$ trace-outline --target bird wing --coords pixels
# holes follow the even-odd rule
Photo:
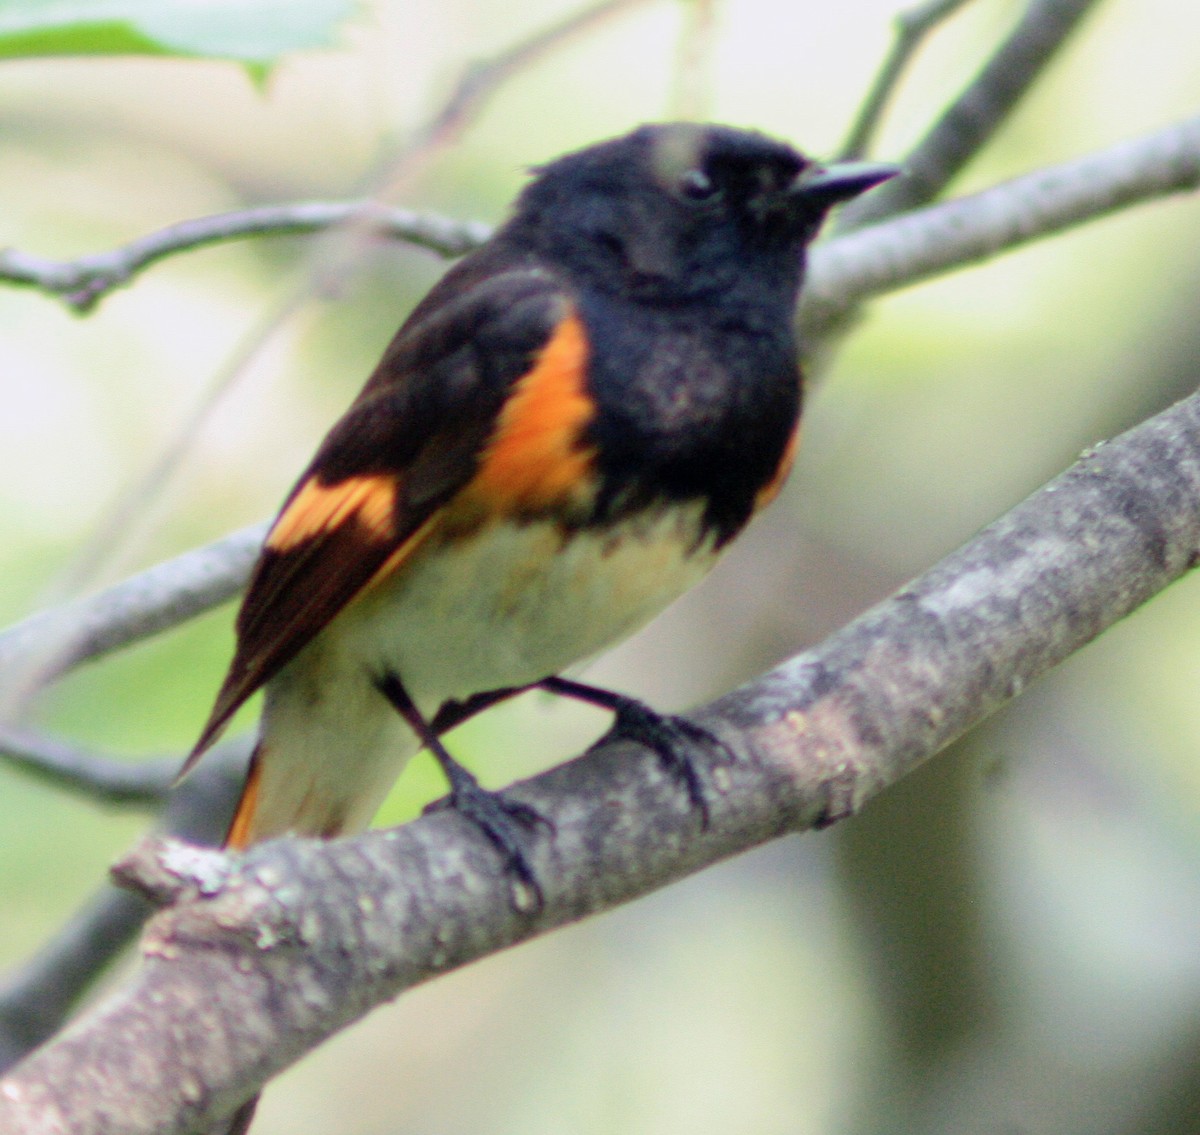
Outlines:
[[[537,511],[572,490],[571,478],[583,474],[587,458],[580,446],[581,432],[593,409],[585,390],[586,336],[568,295],[547,273],[529,269],[479,275],[467,261],[444,279],[401,328],[358,399],[334,427],[286,501],[268,535],[237,618],[237,651],[207,722],[180,775],[212,744],[236,710],[300,651],[375,578],[398,568],[422,542],[450,501],[466,499],[476,513]]]

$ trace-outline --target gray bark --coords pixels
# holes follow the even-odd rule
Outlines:
[[[12,1135],[169,1135],[204,1130],[321,1040],[416,983],[548,930],[624,902],[778,835],[826,825],[852,812],[1181,574],[1200,559],[1200,396],[1194,396],[1108,444],[1088,452],[1075,466],[950,557],[826,641],[695,714],[729,749],[689,752],[710,791],[711,825],[703,830],[679,782],[664,774],[654,755],[628,743],[610,743],[512,789],[555,825],[539,837],[532,857],[546,897],[540,910],[512,893],[487,842],[453,813],[432,814],[402,828],[329,843],[287,840],[266,844],[239,859],[161,839],[146,844],[119,868],[123,878],[166,906],[146,931],[143,965],[127,984],[0,1081],[0,1129]]]

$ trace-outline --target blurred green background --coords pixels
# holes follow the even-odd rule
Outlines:
[[[777,843],[622,910],[522,947],[418,990],[334,1040],[270,1086],[256,1135],[399,1135],[969,1133],[1200,1133],[1200,580],[1190,579],[1112,631],[977,732],[835,830]],[[788,491],[701,588],[587,674],[671,710],[715,695],[822,636],[966,539],[1093,444],[1191,391],[1200,376],[1200,204],[1185,198],[1152,204],[876,303],[811,396],[804,451]],[[6,624],[68,592],[89,589],[269,514],[363,379],[402,316],[442,268],[431,255],[377,243],[331,285],[317,286],[244,366],[143,523],[114,530],[103,520],[158,458],[240,345],[253,340],[279,302],[322,273],[317,241],[273,237],[182,255],[156,267],[81,320],[44,295],[0,288],[0,621]],[[265,76],[229,62],[152,57],[32,58],[0,62],[0,245],[63,258],[105,249],[177,220],[256,203],[355,196],[447,92],[461,69],[576,9],[562,0],[376,0],[343,24],[333,46],[290,53]],[[467,219],[499,220],[530,164],[679,110],[680,0],[638,5],[511,80],[462,139],[408,186],[402,202]],[[1200,9],[1193,0],[1106,0],[956,188],[976,188],[1193,115],[1200,104]],[[835,150],[888,43],[897,0],[723,0],[700,84],[711,118],[767,130],[819,155]],[[203,719],[232,647],[230,606],[161,639],[81,671],[37,701],[33,720],[76,741],[135,758],[185,750]],[[148,822],[67,798],[0,765],[0,967],[35,952]],[[1016,0],[976,0],[929,42],[889,117],[876,156],[901,157],[1024,9]],[[606,725],[603,715],[533,697],[490,713],[456,735],[455,748],[495,786],[577,752]],[[424,758],[407,771],[380,820],[411,817],[442,785]],[[100,571],[80,556],[98,532],[110,559]]]

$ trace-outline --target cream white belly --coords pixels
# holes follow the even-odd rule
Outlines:
[[[700,539],[700,507],[629,519],[602,535],[584,530],[565,536],[555,523],[490,524],[463,540],[418,554],[390,581],[362,599],[340,619],[336,631],[347,653],[359,658],[376,673],[395,672],[422,711],[430,714],[444,701],[491,689],[529,684],[591,656],[637,629],[700,579],[717,558],[709,538]]]
[[[261,802],[247,830],[250,842],[287,832],[326,835],[364,828],[418,743],[415,735],[375,686],[381,676],[394,672],[427,719],[446,701],[488,690],[525,685],[559,672],[635,631],[704,575],[717,557],[708,538],[699,543],[700,509],[662,514],[627,521],[605,535],[576,532],[566,540],[555,524],[488,525],[466,539],[420,551],[393,578],[357,600],[267,685],[260,750]]]

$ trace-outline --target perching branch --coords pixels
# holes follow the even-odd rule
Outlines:
[[[905,174],[843,210],[837,224],[841,233],[931,202],[996,132],[1098,0],[1030,0],[1027,10],[1008,38],[986,63],[980,73],[946,111],[903,163]]]
[[[165,906],[145,937],[143,966],[130,982],[0,1081],[0,1128],[11,1135],[101,1135],[119,1122],[123,1135],[175,1135],[202,1129],[228,1115],[269,1078],[337,1030],[415,984],[546,930],[616,905],[776,836],[827,824],[848,815],[1200,561],[1200,401],[1198,394],[1089,454],[955,554],[827,640],[697,714],[737,758],[702,748],[689,753],[710,790],[711,826],[701,831],[685,794],[652,754],[627,743],[610,743],[512,790],[553,822],[533,853],[546,903],[535,915],[516,912],[488,842],[455,814],[436,813],[398,829],[332,842],[285,840],[264,844],[240,859],[171,842],[151,841],[120,866],[121,877]]]
[[[143,897],[107,883],[22,967],[9,975],[0,987],[0,1072],[8,1069],[32,1049],[54,1034],[108,965],[128,946],[154,908]],[[159,824],[162,832],[197,843],[214,844],[221,838],[243,782],[251,743],[243,738],[221,746],[177,789],[171,793]]]
[[[87,988],[129,944],[155,909],[144,897],[109,883],[101,887],[55,934],[52,940],[35,954],[0,986],[0,1070],[7,1070],[50,1037],[60,1028]]]
[[[839,160],[858,160],[867,154],[885,112],[916,52],[931,32],[970,0],[928,0],[923,5],[898,13],[894,20],[895,36],[891,47],[873,82],[837,155]]]

